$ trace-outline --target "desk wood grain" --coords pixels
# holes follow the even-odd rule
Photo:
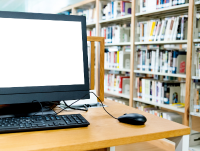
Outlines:
[[[153,140],[184,135],[187,135],[191,132],[189,127],[166,120],[138,110],[109,100],[105,100],[106,108],[113,116],[118,117],[126,113],[138,113],[142,114],[147,117],[147,123],[143,126],[137,126],[120,123],[115,119],[111,118],[102,108],[95,108],[91,109],[87,112],[78,111],[74,111],[62,112],[64,114],[81,113],[90,123],[89,127],[52,130],[40,131],[5,134],[0,134],[0,151],[8,151],[12,150],[17,151],[65,151],[90,150],[93,150],[101,148],[106,148],[111,146],[115,146]]]

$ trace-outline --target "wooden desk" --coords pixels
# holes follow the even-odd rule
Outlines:
[[[89,150],[93,150],[101,148],[108,148],[108,147],[121,145],[147,141],[165,138],[174,137],[180,142],[182,137],[176,137],[179,136],[188,135],[182,140],[184,145],[187,140],[189,144],[189,140],[190,128],[186,126],[175,123],[152,115],[124,105],[107,100],[103,103],[109,106],[105,108],[114,116],[118,117],[126,113],[138,113],[142,114],[147,117],[147,123],[143,126],[137,126],[120,123],[115,119],[111,117],[101,108],[95,108],[91,109],[87,112],[77,111],[66,112],[62,112],[62,114],[75,113],[73,112],[80,113],[92,124],[87,127],[81,128],[62,129],[56,130],[52,130],[29,132],[18,133],[4,134],[0,134],[0,151],[11,151],[9,150],[17,151],[66,151]],[[178,143],[182,147],[183,145]],[[179,151],[177,146],[177,151]]]

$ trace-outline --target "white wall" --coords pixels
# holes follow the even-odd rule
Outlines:
[[[53,13],[61,9],[62,8],[72,4],[77,3],[81,1],[84,1],[82,0],[26,0],[25,3],[26,7],[25,5],[26,10],[24,11],[28,12],[43,13]]]

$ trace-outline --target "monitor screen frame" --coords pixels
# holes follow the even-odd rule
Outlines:
[[[70,21],[81,22],[82,32],[82,41],[83,55],[84,75],[84,84],[76,85],[68,85],[48,86],[43,86],[25,87],[27,86],[21,87],[14,87],[4,88],[0,88],[0,98],[2,94],[3,95],[22,94],[42,93],[54,93],[55,95],[55,92],[72,92],[79,91],[89,92],[89,78],[88,63],[87,46],[87,42],[86,23],[86,17],[84,16],[63,15],[53,14],[30,13],[16,12],[10,12],[0,11],[0,18],[5,18],[24,19],[32,19],[41,20],[66,21]],[[72,74],[74,73],[70,73],[68,74]]]

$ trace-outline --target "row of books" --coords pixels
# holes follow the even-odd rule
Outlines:
[[[158,9],[166,8],[178,5],[181,5],[189,2],[189,0],[140,0],[139,4],[140,6],[140,13],[145,12],[154,11]]]
[[[185,74],[186,72],[186,52],[184,51],[169,49],[159,49],[159,46],[153,46],[148,49],[147,50],[147,46],[141,46],[143,45],[139,46],[138,46],[136,58],[137,62],[137,70],[145,71],[158,72],[162,73],[179,74]]]
[[[121,16],[125,16],[126,15],[131,14],[131,2],[127,1],[114,1],[112,0],[112,1],[104,5],[103,6],[102,16],[102,20],[110,19],[112,18],[116,18]]]
[[[140,42],[161,41],[165,41],[182,40],[186,40],[187,38],[188,15],[183,15],[183,16],[173,17],[163,19],[151,20],[137,23],[137,32]]]
[[[200,77],[200,48],[196,48],[196,51],[194,57],[194,62],[193,62],[196,70],[194,71],[196,71],[195,74],[196,77]]]
[[[109,100],[111,100],[125,105],[129,106],[129,101],[130,100],[121,98],[117,97],[114,97],[109,95],[109,97],[106,93],[105,95],[105,98]]]
[[[194,28],[194,36],[195,40],[197,37],[199,40],[200,36],[200,13],[196,13],[196,28]]]
[[[110,47],[106,49],[107,51],[106,53],[105,51],[104,60],[105,61],[104,66],[106,68],[113,68],[126,69],[130,69],[130,52],[120,51],[119,51],[117,46],[112,46],[114,47]]]
[[[110,26],[101,28],[101,37],[104,37],[105,39],[105,43],[115,43],[126,42],[130,42],[130,27],[122,27],[119,25],[112,25],[114,26]]]
[[[87,36],[96,36],[96,28],[87,28]]]
[[[105,74],[104,77],[104,90],[109,92],[113,92],[121,94],[123,94],[121,93],[129,95],[130,80],[130,76],[128,76],[120,74],[116,74],[111,72],[112,73]]]
[[[166,119],[182,124],[182,116],[180,114],[173,112],[171,112],[159,109],[156,107],[152,105],[145,104],[140,102],[136,102],[136,108],[140,110],[154,115],[162,118]]]
[[[194,89],[194,98],[193,109],[195,110],[192,110],[196,113],[200,113],[200,89]]]
[[[82,16],[86,16],[86,22],[88,23],[95,22],[96,16],[96,8],[89,8],[91,9],[83,10],[79,10],[77,13],[77,15]]]
[[[137,98],[141,98],[146,101],[151,101],[160,104],[169,104],[180,103],[184,103],[185,91],[185,83],[181,83],[171,82],[162,81],[154,80],[150,78],[145,78],[137,77],[136,80]]]

